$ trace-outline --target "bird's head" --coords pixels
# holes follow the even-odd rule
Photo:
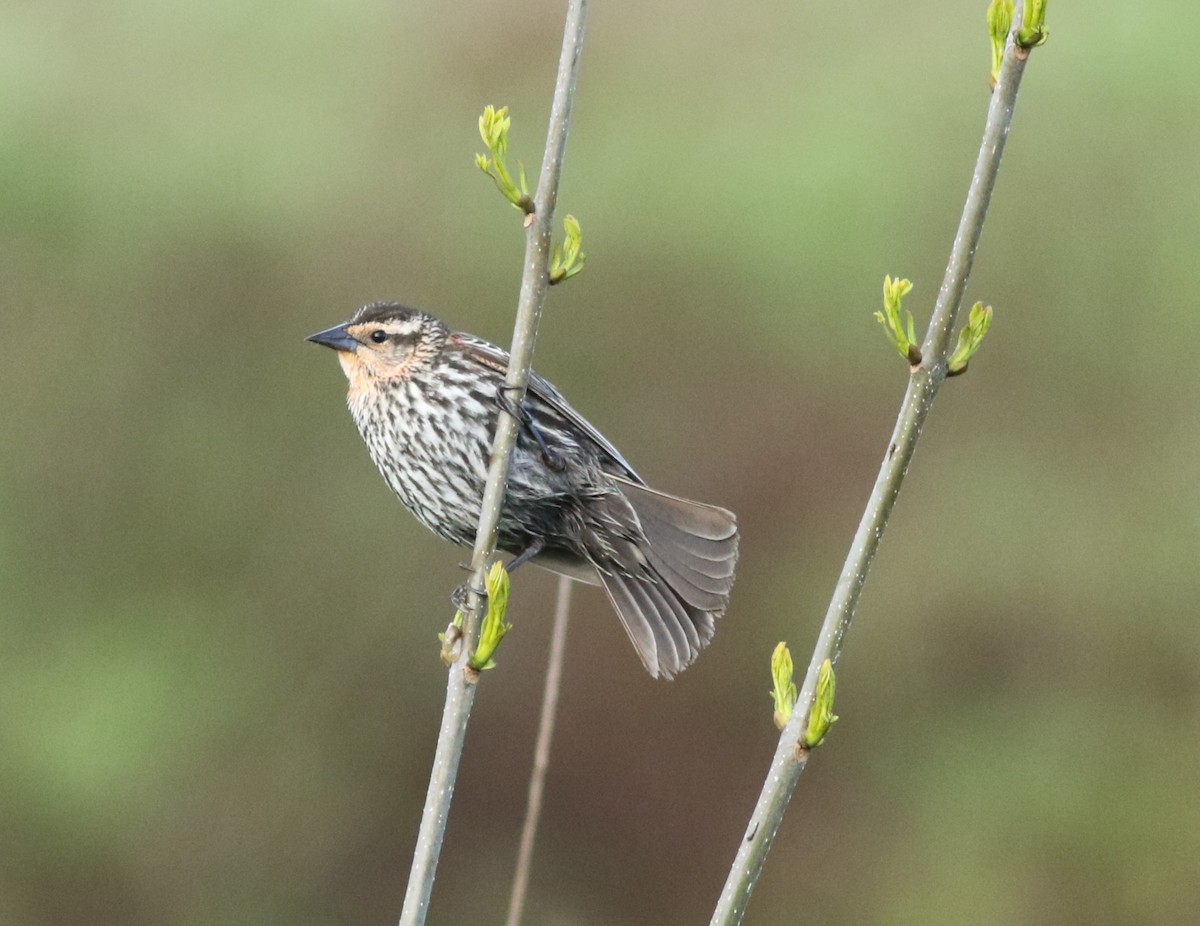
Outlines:
[[[431,362],[443,346],[448,333],[443,323],[428,314],[393,303],[373,303],[363,307],[347,322],[310,336],[308,340],[334,349],[351,385],[351,391],[362,390],[383,382],[407,379],[414,371]]]

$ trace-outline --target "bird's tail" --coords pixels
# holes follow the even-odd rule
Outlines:
[[[722,616],[728,604],[738,550],[738,533],[735,515],[724,509],[679,498],[618,478],[614,478],[640,523],[642,537],[632,538],[614,548],[620,568],[599,570],[599,577],[646,669],[656,677],[669,678],[687,667],[714,636],[716,619]]]

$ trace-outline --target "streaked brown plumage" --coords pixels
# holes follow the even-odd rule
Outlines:
[[[499,548],[579,580],[604,587],[647,671],[667,679],[690,664],[714,634],[715,620],[725,612],[734,577],[738,538],[735,515],[721,508],[685,500],[649,488],[611,444],[573,409],[550,383],[533,373],[526,396],[499,528]],[[350,321],[309,338],[335,349],[349,381],[348,405],[376,466],[403,503],[423,524],[442,537],[467,547],[473,545],[508,357],[502,349],[469,334],[453,332],[431,315],[391,303],[376,303],[362,307]]]

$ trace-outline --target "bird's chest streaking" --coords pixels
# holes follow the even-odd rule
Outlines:
[[[347,403],[372,459],[393,492],[419,521],[435,533],[458,544],[469,545],[473,542],[486,478],[490,435],[495,429],[486,419],[495,412],[454,377],[416,373],[404,379],[350,381]]]
[[[439,536],[466,547],[474,543],[498,413],[496,393],[503,382],[499,375],[479,376],[481,371],[446,362],[407,377],[383,382],[350,376],[348,405],[371,457],[393,492],[419,521]],[[549,468],[527,428],[522,427],[514,450],[500,530],[500,547],[517,553],[558,519],[575,517],[583,498],[597,491],[592,479],[579,480],[580,468],[560,474]],[[579,448],[562,446],[568,436],[546,421],[542,427],[544,439],[577,456]]]

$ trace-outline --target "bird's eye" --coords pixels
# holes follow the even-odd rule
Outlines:
[[[377,344],[383,344],[390,338],[387,332],[381,329],[377,329],[370,334],[370,340]]]

